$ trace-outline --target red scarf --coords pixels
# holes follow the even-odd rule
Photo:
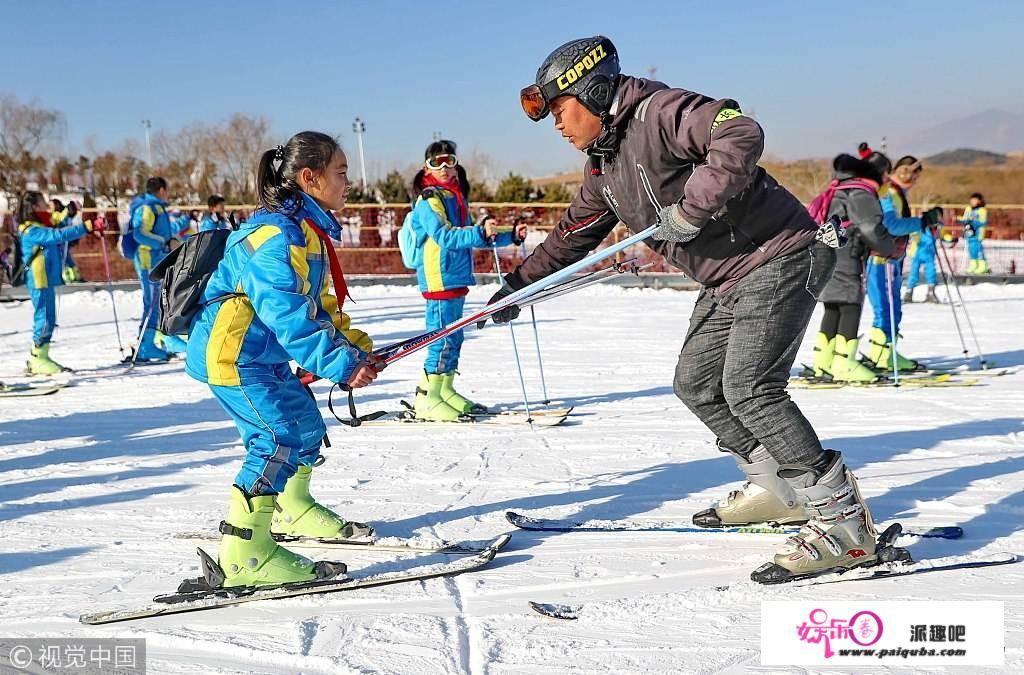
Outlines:
[[[320,240],[324,248],[328,258],[332,279],[339,307],[340,312],[347,297],[351,297],[348,292],[348,289],[337,254],[332,243],[325,233],[310,219],[306,218],[305,222],[315,233]]]
[[[37,211],[33,213],[34,220],[45,226],[52,227],[51,213],[47,211]]]
[[[422,182],[423,187],[441,187],[451,192],[455,195],[457,202],[457,222],[451,223],[457,227],[461,227],[466,221],[466,208],[465,199],[457,176],[446,182],[441,181],[429,173],[425,172]]]

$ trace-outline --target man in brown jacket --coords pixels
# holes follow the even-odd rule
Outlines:
[[[868,510],[840,453],[823,449],[815,432],[786,391],[790,370],[816,302],[835,265],[835,251],[816,240],[817,226],[801,203],[757,164],[763,149],[763,131],[733,100],[712,98],[652,81],[620,74],[616,49],[608,38],[598,36],[569,42],[555,50],[539,68],[535,83],[520,93],[524,110],[535,122],[552,113],[556,128],[572,145],[590,156],[583,187],[548,238],[506,280],[492,302],[585,257],[622,221],[635,234],[655,222],[661,225],[648,245],[702,284],[675,372],[676,396],[717,435],[719,448],[733,456],[749,482],[713,508],[694,515],[695,524],[709,526],[762,522],[807,523],[774,557],[751,574],[756,581],[775,582],[819,574],[832,568],[873,564],[877,559],[875,532]],[[510,321],[519,314],[514,305],[495,314],[495,322]]]

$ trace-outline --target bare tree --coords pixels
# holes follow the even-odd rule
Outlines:
[[[270,121],[264,117],[252,117],[237,113],[226,121],[219,125],[212,136],[208,158],[216,165],[216,172],[222,183],[231,186],[230,194],[240,200],[249,201],[255,197],[256,169],[261,154],[273,145],[274,141],[270,131]]]
[[[40,188],[46,189],[47,178],[45,174],[48,162],[41,154],[48,142],[58,143],[65,128],[63,113],[45,108],[35,102],[21,103],[13,94],[0,95],[0,188],[12,196],[25,189],[30,181],[36,181]]]

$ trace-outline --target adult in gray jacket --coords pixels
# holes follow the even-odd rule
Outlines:
[[[589,165],[581,190],[548,238],[506,279],[493,302],[586,256],[622,221],[634,233],[660,222],[650,246],[703,285],[680,354],[673,385],[678,398],[716,434],[719,448],[732,455],[750,482],[718,505],[693,517],[698,525],[774,521],[808,523],[774,557],[751,574],[756,581],[770,582],[817,574],[834,567],[856,567],[876,560],[875,533],[869,513],[839,452],[823,450],[815,431],[786,392],[790,370],[818,296],[830,278],[835,261],[835,250],[816,242],[817,226],[801,203],[757,164],[763,149],[763,131],[733,100],[712,98],[654,81],[622,75],[612,41],[598,36],[569,42],[555,50],[539,68],[535,83],[520,93],[524,110],[535,122],[552,113],[556,128],[574,147],[589,154]],[[495,321],[509,321],[519,314],[516,307],[496,313]]]
[[[838,252],[836,267],[831,280],[820,296],[824,311],[820,330],[816,337],[814,365],[814,377],[842,382],[869,383],[878,379],[878,374],[859,360],[857,351],[859,327],[864,298],[864,272],[867,259],[872,253],[890,258],[899,258],[905,249],[906,238],[892,236],[883,223],[883,212],[878,197],[879,186],[885,183],[892,164],[883,153],[874,152],[863,160],[847,154],[839,154],[833,162],[835,192],[828,212],[828,216],[838,216],[847,226],[849,243]]]

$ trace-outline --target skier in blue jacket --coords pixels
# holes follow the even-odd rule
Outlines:
[[[41,193],[30,190],[21,197],[18,208],[19,235],[21,239],[22,263],[26,271],[26,284],[30,292],[34,310],[33,333],[33,345],[26,370],[29,375],[53,375],[69,369],[51,359],[49,355],[50,342],[56,322],[55,288],[63,284],[63,257],[59,246],[78,239],[93,229],[93,220],[57,229],[53,226],[47,202]]]
[[[186,214],[173,221],[168,210],[168,185],[165,179],[157,176],[147,179],[145,194],[135,198],[130,208],[131,232],[134,243],[133,263],[140,280],[143,299],[143,312],[139,330],[141,339],[135,361],[165,361],[174,353],[184,353],[185,342],[176,336],[165,336],[158,332],[160,283],[150,279],[149,273],[169,252],[173,241],[183,239],[187,232],[188,218]]]
[[[328,238],[340,239],[340,227],[330,211],[344,208],[348,184],[346,155],[330,135],[306,131],[293,136],[288,143],[263,153],[258,172],[259,210],[227,239],[224,256],[204,292],[203,307],[189,335],[186,373],[208,384],[216,399],[238,425],[247,454],[232,487],[219,555],[225,586],[248,586],[303,581],[332,576],[338,569],[315,563],[278,545],[270,534],[335,538],[364,538],[373,535],[371,526],[347,521],[311,497],[308,485],[327,429],[316,403],[289,365],[290,360],[322,379],[354,388],[370,385],[377,375],[370,336],[350,327],[349,318],[339,310],[346,292],[334,250]]]
[[[208,211],[201,221],[198,230],[200,232],[221,229],[227,230],[234,229],[231,222],[224,213],[225,208],[225,198],[218,194],[213,194],[207,199],[208,207]]]
[[[891,235],[902,238],[902,253],[892,258],[876,255],[870,256],[867,263],[866,280],[867,290],[874,312],[866,357],[875,369],[885,371],[893,369],[893,337],[899,333],[902,311],[900,291],[902,282],[902,265],[908,239],[910,234],[941,222],[942,209],[937,207],[924,212],[921,217],[912,217],[907,192],[917,181],[923,169],[921,161],[910,155],[899,158],[889,174],[887,183],[880,188],[879,194],[885,227]],[[897,352],[895,358],[896,368],[901,371],[912,371],[920,368],[918,362],[904,357]]]
[[[423,167],[414,178],[413,187],[416,197],[411,216],[411,225],[416,234],[419,262],[416,269],[420,290],[426,301],[425,314],[427,331],[438,329],[461,319],[469,287],[476,284],[473,272],[473,249],[519,244],[525,236],[525,225],[500,229],[490,217],[480,224],[474,224],[468,207],[469,183],[464,169],[458,162],[455,142],[440,139],[427,146]],[[486,407],[471,401],[454,390],[454,382],[464,338],[463,331],[459,330],[429,346],[420,383],[416,391],[414,411],[417,418],[435,421],[457,421],[465,413],[486,412]]]

